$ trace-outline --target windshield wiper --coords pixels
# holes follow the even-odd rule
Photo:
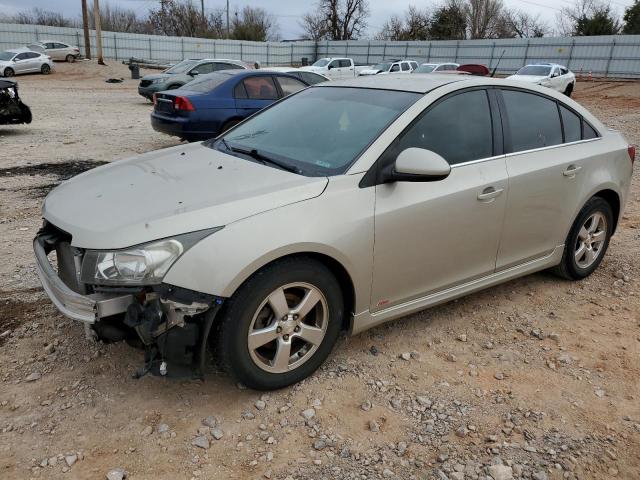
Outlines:
[[[222,141],[227,148],[231,151],[243,154],[255,159],[266,165],[266,164],[270,164],[275,166],[283,170],[298,174],[302,174],[301,170],[294,166],[284,163],[265,155],[261,153],[255,148],[251,149],[238,147],[234,146],[229,146],[223,138]]]

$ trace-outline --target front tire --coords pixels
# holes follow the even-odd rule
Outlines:
[[[73,55],[70,54],[66,56],[66,62],[70,63],[74,63],[76,59],[77,58]]]
[[[6,77],[12,77],[16,74],[15,73],[13,69],[9,67],[7,67],[4,71],[3,76]]]
[[[299,257],[278,261],[259,271],[243,284],[224,307],[217,337],[217,354],[226,371],[246,386],[260,390],[278,389],[298,382],[310,375],[323,363],[333,348],[343,325],[344,309],[343,295],[335,277],[325,265],[312,259]]]
[[[567,97],[571,97],[572,91],[573,93],[573,87],[574,89],[573,83],[569,83],[566,88],[564,92],[564,93]]]
[[[51,67],[47,64],[43,64],[41,67],[41,73],[46,75],[50,73],[51,71]]]
[[[579,280],[585,278],[595,271],[601,262],[607,250],[612,233],[614,220],[612,208],[607,201],[599,197],[593,197],[587,202],[578,215],[568,235],[561,263],[553,269],[555,274],[570,280]]]

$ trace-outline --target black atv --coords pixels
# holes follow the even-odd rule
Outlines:
[[[18,93],[18,86],[16,81],[9,79],[0,79],[0,125],[15,124],[29,124],[32,120],[32,115],[29,107],[20,100]]]

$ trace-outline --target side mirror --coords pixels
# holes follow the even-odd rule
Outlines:
[[[419,182],[426,182],[442,180],[448,177],[451,171],[451,167],[445,159],[433,151],[413,147],[403,150],[397,157],[395,163],[385,169],[382,173],[384,183],[400,181]]]
[[[195,76],[199,75],[199,72],[197,70],[193,70],[189,72],[190,77],[191,76]]]
[[[328,65],[327,69],[328,67],[328,71],[329,70],[333,69],[335,67],[332,65]]]

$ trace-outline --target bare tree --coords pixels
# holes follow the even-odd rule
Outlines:
[[[135,11],[117,6],[114,6],[108,3],[104,3],[100,8],[101,25],[103,30],[117,32],[140,33],[151,33],[152,27],[147,18],[139,18]],[[94,24],[94,14],[92,10],[89,11],[89,24]]]
[[[309,37],[318,39],[325,38],[331,40],[348,40],[360,38],[367,26],[366,21],[370,14],[368,0],[319,0],[315,11],[307,14],[303,18],[302,26]]]
[[[422,11],[411,5],[405,13],[404,19],[394,15],[385,23],[382,29],[376,36],[377,39],[388,40],[406,41],[413,40],[424,40],[430,38],[430,31],[429,33],[431,19],[430,14],[427,10]]]
[[[74,21],[65,17],[60,13],[38,8],[33,8],[35,9],[22,11],[12,15],[0,14],[0,21],[7,23],[28,24],[42,25],[60,27],[70,27],[74,26]]]
[[[503,5],[502,0],[467,0],[466,9],[468,29],[469,29],[469,38],[475,39],[482,38],[499,38],[500,34],[504,32],[502,19]]]
[[[533,38],[542,37],[549,34],[551,30],[548,24],[541,20],[539,15],[532,15],[526,12],[513,9],[515,10],[507,10],[504,15],[504,20],[507,24],[509,28],[513,31],[514,35],[520,38]]]
[[[238,40],[262,41],[273,40],[279,38],[277,22],[273,18],[265,9],[246,6],[240,12],[236,12],[231,23],[231,37]]]
[[[161,0],[158,8],[149,10],[149,22],[153,32],[169,36],[179,36],[213,38],[220,38],[226,36],[225,32],[221,30],[223,24],[222,17],[222,11],[216,11],[211,13],[209,17],[203,17],[200,9],[191,1],[181,2],[177,0]]]

